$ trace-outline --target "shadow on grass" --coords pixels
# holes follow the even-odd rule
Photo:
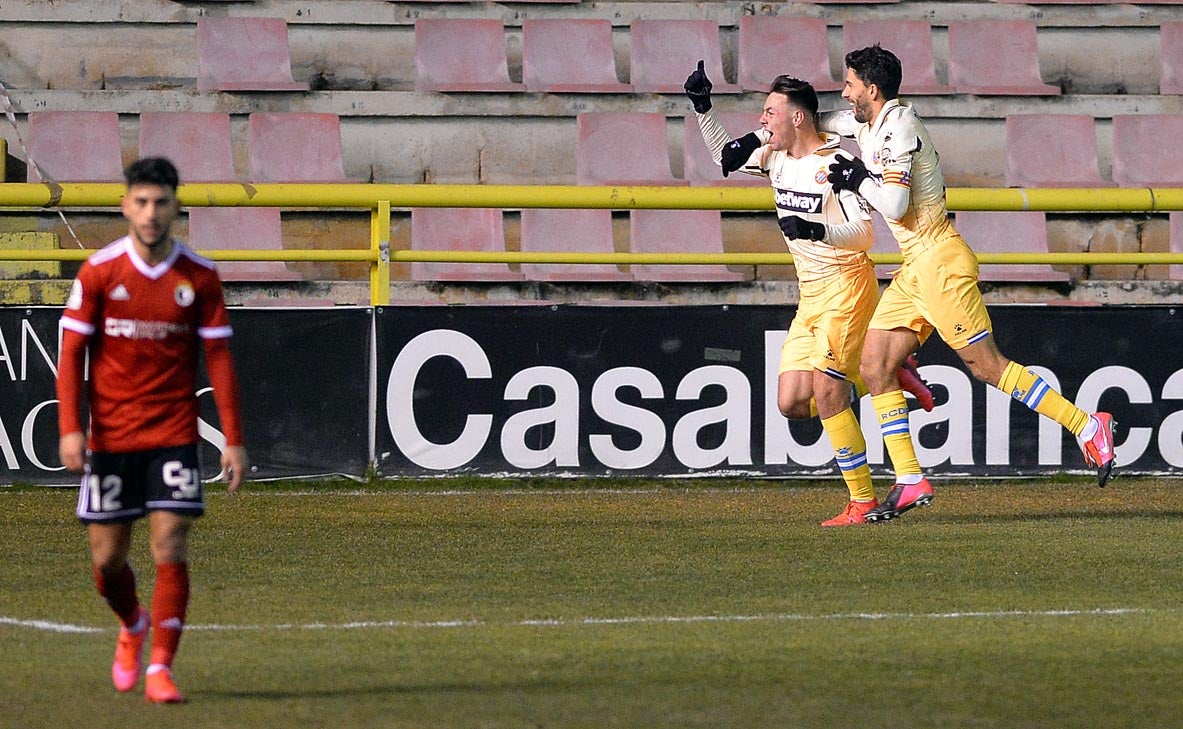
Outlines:
[[[935,514],[928,523],[979,524],[1002,523],[1015,523],[1027,521],[1091,521],[1095,522],[1112,521],[1154,520],[1163,521],[1176,521],[1183,518],[1183,510],[1151,510],[1147,509],[1112,512],[1079,510],[1071,511],[1050,511],[1041,513],[1029,512],[1017,513],[955,514],[945,515]]]

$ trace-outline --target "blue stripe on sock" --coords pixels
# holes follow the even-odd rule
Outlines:
[[[1022,402],[1031,409],[1035,410],[1043,398],[1050,388],[1048,384],[1040,378],[1037,379]]]
[[[991,333],[987,330],[983,330],[968,339],[968,344],[972,344],[982,340],[987,337]]]
[[[867,464],[866,452],[861,452],[845,458],[836,458],[837,463],[841,471],[849,471],[857,469]]]

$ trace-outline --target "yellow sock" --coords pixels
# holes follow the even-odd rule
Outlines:
[[[850,493],[850,499],[856,501],[869,501],[875,499],[871,475],[867,461],[865,440],[858,422],[852,410],[848,408],[838,414],[821,421],[834,449],[837,463]]]
[[[1032,410],[1053,420],[1072,432],[1074,436],[1079,436],[1089,421],[1089,414],[1078,408],[1051,387],[1040,377],[1024,366],[1012,361],[1007,365],[997,387]]]
[[[908,408],[902,389],[873,396],[872,403],[877,415],[881,433],[897,477],[907,475],[921,475],[921,471],[912,441],[909,427]]]

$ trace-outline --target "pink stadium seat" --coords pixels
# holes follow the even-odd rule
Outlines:
[[[720,165],[716,164],[702,137],[696,114],[688,114],[685,118],[685,138],[683,147],[684,159],[684,175],[691,185],[700,186],[769,186],[768,178],[738,173],[730,174],[727,178],[723,177]],[[760,115],[749,113],[726,113],[716,112],[716,116],[731,135],[731,139],[736,139],[759,128]]]
[[[639,19],[632,22],[630,32],[631,54],[631,82],[636,92],[683,94],[686,77],[696,68],[698,60],[704,60],[706,73],[713,83],[712,94],[740,93],[740,85],[726,83],[723,71],[718,22],[713,20],[675,20]]]
[[[205,17],[197,18],[198,61],[197,87],[199,91],[308,91],[309,84],[293,80],[290,62],[287,23],[281,18],[243,17]]]
[[[1114,115],[1113,120],[1113,181],[1122,187],[1183,187],[1183,158],[1177,142],[1183,138],[1183,115],[1155,114],[1139,115]]]
[[[715,210],[638,210],[631,211],[630,226],[631,253],[723,253],[721,214]],[[751,280],[753,273],[749,265],[744,272],[734,272],[722,265],[675,265],[641,264],[630,267],[635,279],[640,281],[729,282]]]
[[[335,113],[281,112],[277,113],[252,113],[249,117],[249,179],[254,182],[272,183],[287,182],[347,182],[343,169],[342,149],[339,118]]]
[[[1104,185],[1098,170],[1098,157],[1093,116],[1086,115],[1051,114],[1009,115],[1006,120],[1007,160],[1006,185],[1014,187],[1095,187]]]
[[[1170,252],[1175,253],[1183,253],[1183,212],[1176,211],[1169,214],[1170,246]],[[1172,280],[1183,280],[1183,264],[1174,264],[1169,266],[1169,278]]]
[[[802,0],[803,4],[874,4],[897,3],[902,0]]]
[[[670,165],[665,116],[659,113],[639,112],[594,112],[577,115],[576,167],[578,184],[595,185],[681,185],[687,182],[673,177]]]
[[[1161,94],[1183,94],[1183,21],[1172,21],[1160,23],[1160,83],[1159,90]]]
[[[117,182],[123,179],[118,113],[112,112],[72,111],[46,111],[28,113],[28,153],[33,161],[28,165],[27,178],[28,182]],[[45,179],[38,175],[38,167]]]
[[[139,151],[141,157],[167,157],[177,166],[182,183],[215,182],[235,182],[236,178],[234,167],[229,114],[216,112],[142,112],[139,117]]]
[[[527,91],[536,92],[579,93],[626,93],[632,90],[631,85],[621,83],[617,80],[611,21],[604,19],[590,19],[576,19],[524,20],[522,26],[522,57],[523,79]]]
[[[980,20],[950,21],[948,28],[949,48],[949,81],[961,93],[1008,95],[1056,95],[1060,93],[1060,87],[1043,83],[1040,72],[1036,28],[1034,22],[1023,20]]]
[[[874,241],[869,253],[874,254],[900,254],[899,246],[882,215],[876,211],[872,211],[871,215],[874,228]],[[875,268],[877,278],[881,280],[890,280],[896,271],[900,268],[900,264],[878,264]]]
[[[505,250],[505,241],[502,210],[488,208],[413,208],[411,221],[411,250],[436,251],[496,252]],[[451,263],[411,262],[411,276],[414,281],[523,281],[522,274],[512,270],[504,263]]]
[[[987,212],[964,211],[956,213],[954,226],[977,253],[1048,253],[1048,238],[1044,212],[1023,211]],[[1050,264],[983,264],[980,268],[980,281],[1028,281],[1053,282],[1070,281],[1070,275],[1053,269]]]
[[[511,82],[508,74],[507,47],[504,26],[500,20],[459,18],[419,18],[415,24],[415,57],[416,71],[415,90],[420,91],[465,92],[511,92],[524,90],[525,85]]]
[[[818,92],[833,91],[843,88],[843,82],[834,80],[830,69],[826,21],[820,18],[762,15],[744,15],[739,20],[738,43],[738,83],[745,90],[766,92],[775,76],[785,73],[811,83]]]
[[[283,250],[279,208],[194,207],[189,209],[189,243],[195,250]],[[301,280],[301,275],[287,269],[286,263],[281,261],[222,261],[217,264],[221,279],[231,281],[282,281]]]
[[[900,93],[904,95],[949,94],[956,92],[952,86],[941,84],[936,80],[931,29],[928,22],[919,20],[877,20],[848,20],[843,27],[844,54],[852,50],[867,47],[877,43],[897,56],[901,61],[903,77]]]
[[[521,213],[520,245],[522,252],[542,252],[614,253],[611,210],[598,209],[523,209]],[[627,281],[633,278],[620,270],[613,264],[538,264],[522,263],[521,270],[527,280],[542,281]]]

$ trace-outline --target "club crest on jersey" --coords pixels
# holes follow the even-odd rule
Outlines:
[[[828,175],[827,170],[823,167],[818,169],[816,173],[814,178],[815,182],[819,184],[823,184],[827,181]]]
[[[189,282],[185,281],[178,284],[174,292],[174,299],[177,304],[182,307],[188,307],[195,301],[195,294],[194,290]]]
[[[817,213],[821,211],[822,195],[818,193],[812,193],[774,188],[774,200],[777,208],[794,212]]]

